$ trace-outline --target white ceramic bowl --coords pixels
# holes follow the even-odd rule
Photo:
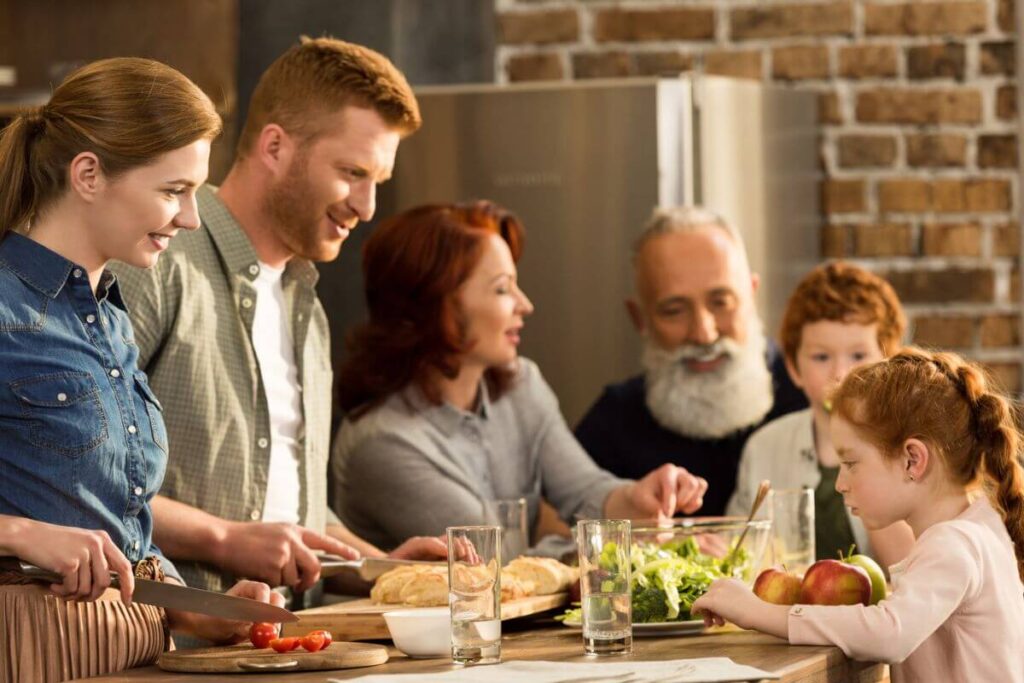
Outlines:
[[[410,657],[429,658],[451,656],[451,648],[450,607],[435,607],[431,608],[401,609],[387,612],[383,615],[394,643],[397,648]]]

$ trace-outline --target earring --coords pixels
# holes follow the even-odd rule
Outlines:
[[[914,481],[915,479],[913,475],[911,474],[909,475],[908,476],[910,481]]]

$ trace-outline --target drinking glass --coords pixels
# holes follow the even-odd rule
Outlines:
[[[582,520],[577,525],[582,605],[582,627],[585,653],[592,655],[624,654],[632,652],[631,597],[631,564],[630,559],[631,529],[629,520]]]
[[[788,571],[803,574],[815,560],[815,519],[814,492],[812,488],[773,490],[770,495],[770,507],[774,537],[773,548],[774,553],[773,564],[784,565]]]
[[[529,546],[527,510],[527,499],[522,498],[500,499],[493,501],[488,505],[487,516],[487,521],[501,527],[502,533],[502,562],[506,564],[525,553]]]
[[[501,643],[500,600],[501,532],[500,526],[447,527],[450,613],[451,624],[452,660],[459,665],[500,663]]]

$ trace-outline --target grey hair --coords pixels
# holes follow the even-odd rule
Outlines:
[[[740,250],[745,253],[744,243],[738,231],[719,214],[701,206],[689,205],[670,207],[656,207],[642,232],[634,242],[632,253],[634,262],[645,244],[655,237],[668,234],[693,232],[709,226],[721,229],[739,246]]]

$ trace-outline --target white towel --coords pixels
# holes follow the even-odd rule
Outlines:
[[[725,657],[640,662],[630,661],[606,661],[590,663],[543,661],[512,661],[494,665],[459,667],[444,672],[429,674],[420,673],[367,675],[356,679],[364,683],[408,683],[413,680],[426,683],[477,683],[483,679],[491,683],[510,683],[524,681],[531,683],[618,683],[627,681],[639,683],[722,683],[780,678],[780,676],[752,667],[738,664]]]

